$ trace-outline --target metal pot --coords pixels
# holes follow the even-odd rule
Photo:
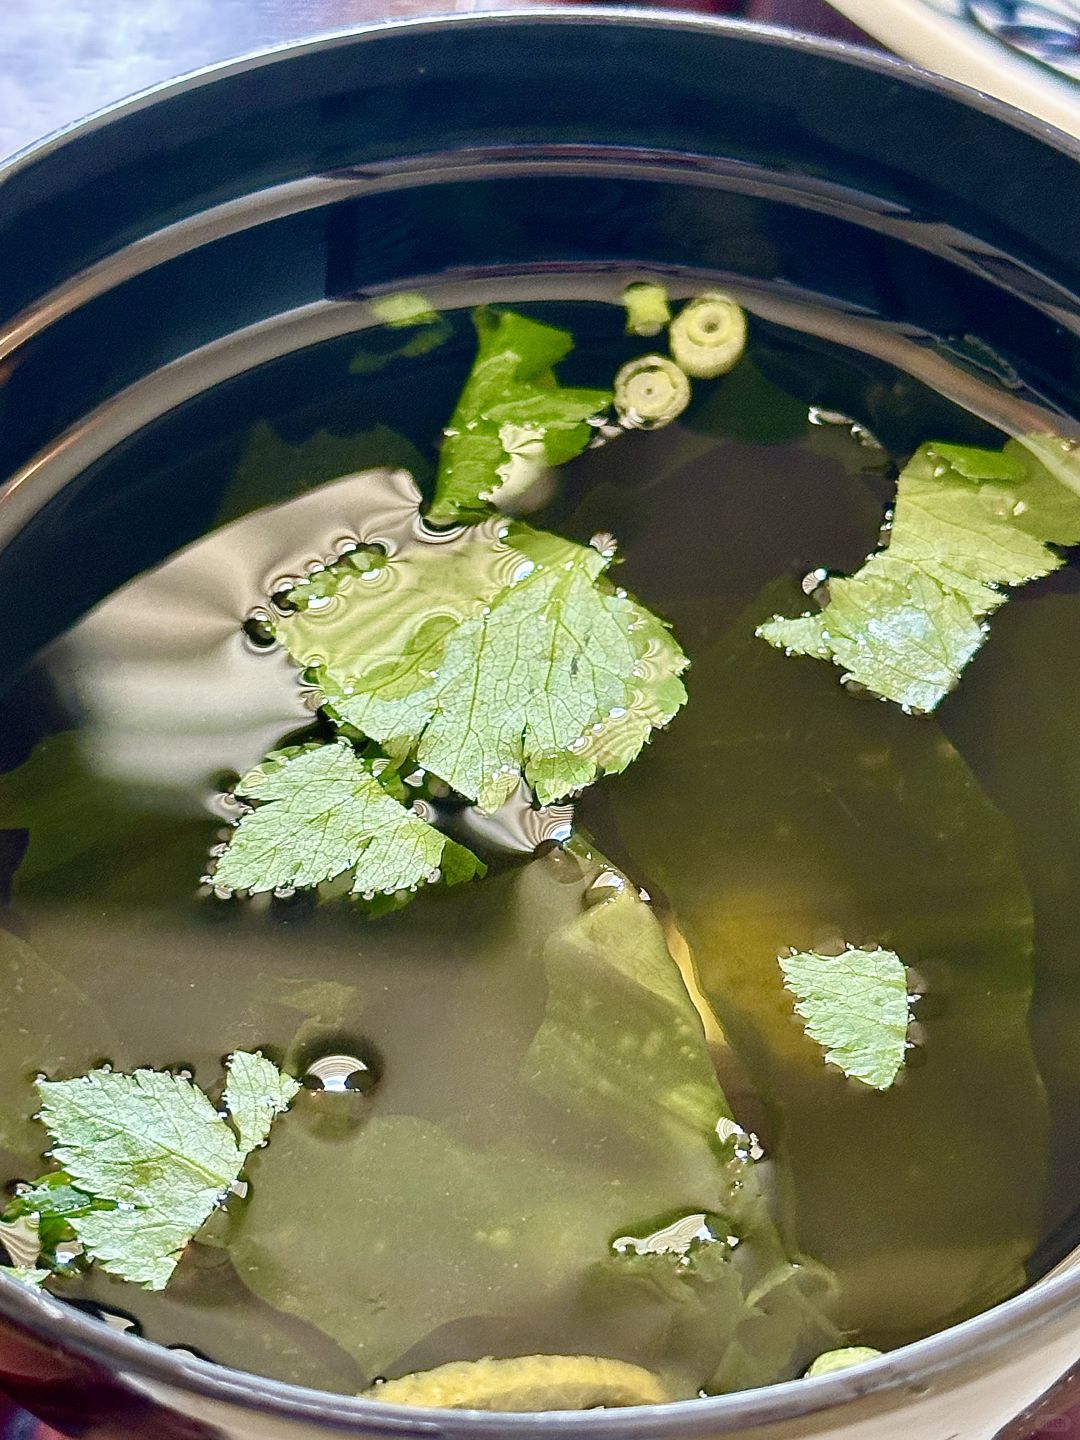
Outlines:
[[[16,592],[42,563],[68,578],[46,605],[24,608],[6,636],[12,668],[140,564],[162,558],[154,512],[138,484],[143,427],[165,413],[177,453],[211,406],[242,406],[254,378],[270,384],[280,357],[365,324],[357,292],[494,276],[544,275],[555,289],[583,272],[678,269],[752,294],[760,308],[812,330],[826,315],[828,333],[900,365],[939,371],[976,410],[987,386],[1010,397],[1019,425],[1042,404],[1075,412],[1080,402],[1079,145],[979,95],[874,54],[792,35],[675,13],[566,9],[424,20],[363,29],[248,58],[184,79],[112,109],[14,159],[0,175],[0,475],[0,590]],[[969,1440],[1023,1433],[1009,1422],[1039,1404],[1080,1355],[1080,1272],[1061,1274],[987,1314],[848,1373],[655,1409],[510,1417],[400,1409],[260,1380],[117,1333],[83,1312],[0,1279],[0,1385],[68,1434],[99,1437],[440,1436],[455,1440],[688,1440],[706,1437]],[[1066,1383],[1046,1414],[1069,1401]]]

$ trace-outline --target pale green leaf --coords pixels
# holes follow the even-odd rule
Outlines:
[[[585,448],[594,431],[587,422],[607,409],[611,399],[609,391],[565,388],[557,382],[552,367],[573,349],[571,335],[517,314],[480,307],[473,313],[479,344],[474,363],[444,436],[430,518],[437,525],[484,513],[516,472],[515,455],[527,441],[536,448],[535,457],[550,466],[564,463]]]
[[[786,986],[796,997],[795,1011],[805,1020],[806,1034],[825,1050],[825,1060],[839,1067],[845,1075],[881,1091],[893,1084],[904,1062],[910,1013],[906,968],[896,954],[878,947],[872,950],[849,948],[840,954],[827,956],[812,952],[797,952],[779,958]]]
[[[241,1149],[246,1153],[266,1143],[275,1117],[285,1112],[301,1087],[296,1080],[280,1071],[276,1065],[259,1053],[237,1052],[230,1057],[227,1081],[223,1099],[233,1123]]]
[[[67,1219],[89,1257],[109,1272],[150,1289],[161,1289],[167,1283],[183,1250],[238,1177],[253,1138],[266,1139],[266,1109],[285,1101],[290,1084],[282,1077],[272,1081],[263,1058],[239,1052],[228,1061],[227,1092],[238,1098],[237,1129],[242,1142],[200,1089],[181,1076],[143,1069],[128,1075],[101,1069],[71,1081],[39,1081],[40,1117],[55,1141],[52,1153],[73,1185],[104,1207],[69,1213]]]
[[[240,781],[235,792],[257,806],[241,819],[213,875],[215,885],[231,890],[265,891],[286,887],[314,885],[353,870],[353,890],[359,893],[405,891],[438,878],[447,838],[384,791],[369,761],[359,757],[347,742],[277,751]],[[453,859],[456,871],[459,858],[456,847]]]
[[[821,613],[792,619],[779,617],[759,627],[758,634],[779,649],[835,662],[851,678],[877,694],[916,711],[931,711],[953,687],[986,635],[985,619],[1007,599],[1002,587],[1020,585],[1059,568],[1064,558],[1049,545],[1067,546],[1080,541],[1080,498],[1066,477],[1047,467],[1071,462],[1071,453],[1028,442],[1011,442],[1000,452],[936,443],[921,447],[900,475],[888,548],[872,556],[854,576],[830,580],[828,602]]]
[[[688,661],[664,624],[602,577],[609,560],[596,551],[522,525],[500,521],[473,526],[436,543],[419,528],[416,540],[392,555],[374,577],[364,578],[345,566],[332,567],[329,585],[324,576],[296,587],[289,598],[296,609],[274,620],[276,632],[293,658],[314,680],[334,715],[397,756],[406,754],[485,810],[497,809],[524,776],[545,805],[588,785],[599,773],[619,772],[635,758],[654,727],[666,724],[686,699],[680,675]],[[312,883],[318,865],[283,883]],[[243,886],[230,865],[224,884]],[[284,863],[274,874],[292,873]],[[327,836],[340,840],[336,825]]]

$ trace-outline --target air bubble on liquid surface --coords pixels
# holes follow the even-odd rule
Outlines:
[[[618,872],[612,869],[605,869],[599,873],[584,892],[583,903],[590,908],[615,898],[624,892],[627,887],[626,879]]]
[[[272,627],[271,618],[267,611],[260,609],[252,612],[243,623],[243,632],[250,646],[259,651],[269,650],[275,647],[278,643]]]
[[[764,1158],[765,1152],[756,1134],[747,1130],[730,1117],[722,1117],[717,1122],[715,1128],[717,1136],[723,1145],[730,1147],[735,1158],[746,1161],[758,1162]]]
[[[623,1235],[612,1241],[612,1249],[618,1254],[657,1255],[666,1253],[685,1257],[695,1244],[727,1243],[737,1237],[727,1237],[722,1241],[710,1225],[709,1218],[704,1212],[692,1212],[645,1236]]]
[[[321,1057],[308,1066],[303,1077],[305,1086],[311,1090],[332,1094],[358,1093],[367,1095],[374,1086],[376,1078],[372,1069],[363,1059],[354,1055],[333,1054]]]

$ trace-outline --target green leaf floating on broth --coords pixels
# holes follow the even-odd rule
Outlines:
[[[323,1328],[373,1376],[403,1374],[452,1360],[496,1353],[608,1353],[655,1369],[680,1395],[691,1395],[719,1369],[741,1323],[770,1329],[771,1321],[748,1295],[767,1276],[800,1274],[789,1262],[762,1201],[753,1167],[719,1142],[715,1125],[728,1114],[699,1024],[651,910],[629,889],[586,907],[604,863],[562,852],[443,899],[439,930],[468,948],[470,983],[455,962],[443,983],[478,987],[448,993],[443,1003],[464,1054],[475,1055],[476,1083],[452,1053],[425,1083],[427,1115],[376,1108],[346,1146],[328,1141],[307,1123],[317,1097],[300,1097],[288,1122],[253,1163],[251,1199],[236,1215],[229,1248],[238,1273],[260,1297]],[[714,1291],[704,1273],[695,1282],[693,1304],[677,1283],[675,1254],[655,1256],[671,1279],[671,1293],[640,1292],[635,1256],[614,1253],[613,1240],[676,1212],[710,1214],[741,1242],[701,1246],[719,1267]],[[621,1005],[622,1055],[660,1078],[666,1046],[679,1045],[674,1077],[662,1076],[651,1092],[645,1083],[627,1089],[627,1066],[590,1042],[571,1012],[578,967],[586,970],[584,994],[598,1003]],[[796,1324],[784,1315],[778,1351],[791,1360],[766,1378],[795,1374],[837,1337],[819,1307],[810,1305]],[[317,1263],[330,1249],[336,1255],[337,1283],[327,1289]],[[487,925],[469,923],[484,893]],[[680,1353],[691,1330],[697,1348]],[[499,1046],[487,1040],[498,1022]],[[416,911],[409,923],[431,923]]]
[[[215,885],[226,889],[258,891],[313,886],[351,870],[354,893],[409,891],[443,877],[451,884],[485,872],[481,862],[386,792],[370,762],[358,755],[347,742],[308,745],[275,752],[239,782],[235,794],[258,805],[241,819],[212,877]]]
[[[677,729],[605,796],[625,845],[670,903],[695,959],[701,986],[772,1111],[787,1234],[836,1273],[845,1297],[844,1326],[884,1347],[925,1333],[1001,1299],[1023,1283],[1023,1266],[1039,1231],[1046,1148],[1045,1104],[1026,1032],[1032,980],[1032,911],[1009,827],[933,722],[914,723],[894,708],[853,703],[821,668],[795,665],[754,638],[754,623],[793,602],[795,585],[773,586],[720,640],[694,657],[698,693],[722,697],[722,707],[690,706]],[[845,942],[887,946],[912,967],[925,994],[924,1046],[887,1094],[844,1081],[795,1017],[776,957],[789,946],[830,951]]]
[[[558,466],[582,451],[595,431],[587,422],[607,409],[612,399],[609,390],[564,388],[556,379],[553,368],[574,346],[571,334],[515,313],[479,307],[474,313],[478,342],[476,358],[446,430],[439,461],[434,498],[427,517],[435,524],[447,524],[488,513],[491,504],[514,489],[522,461],[526,480],[533,478],[536,464]]]
[[[880,948],[864,949],[849,947],[838,954],[823,955],[812,952],[795,952],[778,958],[786,986],[796,997],[795,1011],[805,1020],[806,1034],[824,1048],[826,1061],[836,1065],[845,1075],[881,1091],[894,1083],[904,1062],[910,1016],[906,967],[894,953]]]
[[[275,633],[324,696],[334,717],[381,744],[393,756],[409,755],[483,810],[493,810],[513,793],[522,774],[545,805],[589,784],[600,773],[621,771],[636,757],[654,727],[668,722],[686,699],[680,675],[687,661],[665,624],[605,579],[610,559],[589,548],[502,518],[472,526],[440,543],[420,537],[361,574],[348,560],[296,586],[289,594],[293,610],[273,620]]]
[[[830,579],[828,603],[821,614],[769,620],[757,632],[773,646],[798,654],[836,662],[851,679],[911,710],[930,712],[958,682],[961,673],[985,639],[985,618],[1006,602],[1004,587],[1020,585],[1058,569],[1065,560],[1048,546],[1080,542],[1080,466],[1071,450],[1011,440],[1001,452],[937,443],[922,445],[900,474],[888,546],[871,556],[855,575]],[[1057,466],[1054,473],[1037,458],[1043,454]],[[1063,470],[1077,477],[1063,483]]]
[[[65,1209],[66,1219],[89,1257],[108,1272],[155,1290],[165,1286],[186,1246],[238,1177],[250,1150],[265,1143],[275,1116],[287,1108],[300,1086],[260,1055],[238,1052],[229,1058],[225,1096],[235,1128],[220,1116],[202,1091],[182,1076],[148,1070],[125,1074],[102,1069],[72,1081],[39,1081],[40,1117],[55,1141],[52,1154],[63,1169],[64,1182],[107,1207],[90,1206],[84,1211]]]

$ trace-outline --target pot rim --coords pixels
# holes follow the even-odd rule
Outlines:
[[[0,1317],[105,1369],[152,1398],[157,1385],[251,1412],[387,1436],[436,1437],[440,1440],[502,1440],[509,1429],[518,1439],[659,1440],[665,1436],[686,1440],[834,1411],[861,1398],[923,1393],[932,1377],[1016,1346],[1019,1338],[1080,1304],[1080,1267],[1044,1280],[979,1315],[848,1370],[714,1397],[613,1410],[500,1413],[404,1407],[277,1381],[167,1348],[154,1341],[117,1331],[78,1307],[0,1274]],[[546,3],[519,9],[429,15],[372,22],[273,45],[160,82],[55,131],[0,162],[0,185],[90,134],[162,102],[304,54],[368,43],[401,31],[436,33],[468,26],[594,25],[607,23],[716,34],[814,54],[950,98],[1029,135],[1080,164],[1080,139],[989,95],[895,57],[846,42],[759,23],[654,7]]]

